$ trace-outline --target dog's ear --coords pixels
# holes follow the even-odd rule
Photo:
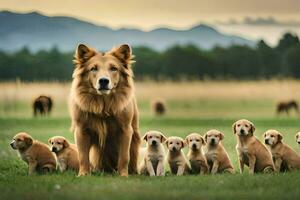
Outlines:
[[[282,141],[283,137],[283,136],[279,131],[278,133],[278,141]]]
[[[70,145],[70,143],[65,139],[64,138],[63,143],[64,148],[68,148]]]
[[[85,45],[83,44],[79,44],[76,51],[75,57],[77,61],[77,62],[81,63],[85,63],[87,61],[96,54],[96,52]]]
[[[205,139],[201,136],[200,137],[202,144],[202,145],[206,145]]]
[[[24,140],[27,145],[30,146],[32,145],[33,141],[32,137],[25,137]]]
[[[295,136],[296,141],[299,137],[299,134],[297,133]]]
[[[189,143],[188,135],[185,139],[186,144],[188,145]]]
[[[253,123],[250,123],[251,129],[250,127],[250,132],[253,134],[254,133],[256,128],[255,127]]]
[[[207,143],[207,133],[206,135],[205,133],[204,138],[205,143]]]
[[[181,141],[182,145],[182,148],[185,148],[187,145],[186,141],[184,140]]]
[[[232,128],[234,134],[236,134],[236,123],[237,122],[233,123]]]
[[[221,132],[219,132],[220,141],[221,140],[225,139],[224,138],[224,134]]]
[[[161,143],[164,143],[167,139],[162,133],[161,136]]]
[[[52,138],[49,138],[48,141],[49,144],[51,144],[52,140]]]
[[[165,142],[166,146],[168,147],[169,144],[168,137]]]
[[[132,57],[132,51],[129,45],[128,44],[124,44],[119,47],[112,50],[112,55],[119,59],[124,65],[127,68],[128,65],[127,64],[131,61]]]
[[[146,133],[145,134],[142,138],[143,140],[147,141],[147,138],[148,132]]]
[[[263,134],[263,138],[266,138],[267,133],[266,132]]]

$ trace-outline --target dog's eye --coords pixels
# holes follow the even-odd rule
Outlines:
[[[22,140],[18,138],[19,139],[16,139],[18,142]]]
[[[175,144],[179,145],[181,143],[178,142]]]
[[[192,139],[190,139],[190,142],[192,142]]]
[[[195,140],[198,142],[201,140],[197,139]]]
[[[90,71],[94,72],[98,70],[97,66],[95,66],[91,68]]]
[[[248,128],[248,125],[246,123],[245,127]]]
[[[173,144],[173,142],[168,143],[171,144]]]
[[[113,73],[114,72],[118,70],[119,69],[114,66],[111,66],[110,69]]]
[[[62,142],[57,142],[58,145],[62,144],[60,143]]]
[[[52,146],[54,143],[55,142],[51,142]]]
[[[240,127],[242,125],[238,124],[237,127]]]
[[[153,136],[149,136],[150,140],[152,137]]]

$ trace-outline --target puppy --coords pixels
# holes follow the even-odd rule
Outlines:
[[[143,140],[147,141],[147,145],[143,160],[142,161],[140,168],[140,174],[148,175],[153,176],[164,176],[165,172],[164,166],[165,152],[162,143],[166,141],[166,138],[161,132],[157,131],[149,131],[143,136]]]
[[[296,142],[300,145],[300,132],[298,132],[295,137],[296,138]]]
[[[265,144],[266,144],[270,147],[273,158],[275,169],[277,172],[284,171],[289,171],[295,169],[300,169],[300,156],[290,147],[282,142],[283,137],[281,133],[280,133],[276,130],[269,130],[264,133]]]
[[[78,172],[79,168],[79,162],[77,146],[74,144],[69,143],[64,137],[60,136],[51,137],[48,141],[50,145],[52,152],[54,152],[56,156],[58,163],[59,168],[61,172],[63,172],[67,170],[73,170],[77,172]]]
[[[170,168],[172,174],[176,174],[178,176],[185,174],[188,174],[190,170],[190,166],[189,166],[184,154],[182,150],[186,145],[185,141],[182,138],[173,136],[171,137],[169,137],[166,141],[166,145],[168,149],[168,154],[167,158]]]
[[[233,174],[234,170],[227,152],[226,151],[221,142],[224,138],[224,134],[217,130],[214,129],[207,132],[204,137],[205,139],[206,144],[205,149],[205,154],[207,161],[209,169],[210,174],[223,173],[229,173]]]
[[[23,161],[24,160],[27,163],[29,168],[28,175],[32,175],[36,172],[39,173],[52,172],[56,170],[56,161],[54,156],[51,152],[47,145],[38,141],[33,139],[30,135],[24,132],[20,132],[14,136],[12,141],[11,141],[10,145],[13,149],[18,150],[19,155]]]
[[[208,166],[206,158],[202,150],[202,146],[206,144],[203,137],[200,134],[196,133],[190,133],[186,138],[186,142],[189,148],[189,151],[187,155],[189,161],[191,166],[191,173],[196,174],[206,174],[208,171]]]
[[[242,119],[235,122],[232,127],[234,133],[237,137],[237,144],[236,149],[238,154],[239,162],[240,172],[243,173],[245,163],[249,168],[249,173],[252,174],[260,172],[268,173],[274,171],[274,165],[272,160],[272,156],[270,152],[265,145],[260,142],[254,135],[255,127],[252,122],[245,119]]]

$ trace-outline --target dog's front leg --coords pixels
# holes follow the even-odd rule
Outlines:
[[[244,171],[244,163],[241,157],[238,158],[239,162],[239,166],[240,172],[242,175]]]
[[[180,176],[184,174],[185,169],[184,164],[180,164],[178,167],[177,172],[177,176]]]
[[[155,174],[152,163],[150,159],[151,158],[146,158],[146,167],[148,172],[150,176],[155,176]]]
[[[249,155],[248,158],[249,156],[249,174],[254,174],[256,159],[257,158],[253,155]]]
[[[164,176],[165,174],[164,163],[164,159],[162,158],[160,158],[157,165],[157,171],[156,169],[157,176]]]
[[[28,174],[29,176],[33,175],[36,170],[37,165],[37,161],[33,159],[28,159],[28,164],[29,170]]]
[[[218,160],[216,158],[213,163],[212,170],[211,169],[211,174],[216,174],[218,172],[219,164]]]
[[[280,158],[275,158],[274,164],[275,166],[275,170],[276,172],[280,172],[281,167],[282,163],[282,159]]]
[[[78,176],[85,176],[89,174],[90,174],[90,168],[89,153],[91,146],[91,140],[90,135],[87,134],[80,130],[76,130],[75,132],[76,138],[76,143],[78,148],[79,162],[79,171]]]
[[[122,132],[120,137],[120,141],[122,141],[120,144],[119,154],[118,165],[118,171],[121,177],[122,176],[128,176],[128,168],[130,157],[130,147],[133,131],[132,127],[130,126],[125,126],[127,127],[123,128],[123,132]]]
[[[60,160],[59,166],[60,172],[62,172],[66,171],[67,167],[66,160],[62,159],[63,160]]]

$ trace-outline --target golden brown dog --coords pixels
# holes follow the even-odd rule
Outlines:
[[[177,174],[175,175],[180,176],[184,174],[188,174],[190,170],[190,166],[189,166],[184,154],[182,150],[186,145],[185,141],[182,138],[173,136],[171,137],[169,137],[166,141],[166,145],[168,149],[168,154],[167,158],[170,168],[172,174]]]
[[[60,171],[63,172],[67,170],[73,170],[78,172],[79,170],[79,166],[78,151],[76,145],[74,144],[69,143],[64,137],[60,136],[51,137],[48,141],[51,147],[51,151],[55,153]]]
[[[300,132],[298,132],[295,137],[297,143],[300,144]]]
[[[165,172],[164,165],[165,157],[165,153],[164,148],[162,143],[166,141],[166,138],[161,132],[157,131],[148,131],[143,137],[143,138],[147,143],[147,145],[143,160],[142,161],[140,168],[140,173],[145,175],[156,176],[164,176]]]
[[[18,150],[19,155],[23,161],[24,160],[28,165],[29,169],[28,175],[33,175],[35,172],[39,173],[52,172],[56,170],[56,161],[54,156],[51,152],[47,145],[38,141],[33,139],[30,135],[24,132],[20,132],[13,137],[13,139],[10,144],[13,149]]]
[[[204,174],[208,173],[208,166],[206,158],[203,152],[202,147],[206,144],[203,137],[200,134],[196,133],[190,133],[186,138],[186,142],[189,148],[189,153],[188,151],[187,157],[190,163],[191,169],[191,173],[196,174]]]
[[[266,144],[270,147],[273,158],[275,169],[277,172],[284,171],[288,171],[298,169],[300,169],[300,156],[290,147],[282,142],[283,137],[281,133],[276,130],[269,130],[264,133],[265,144]]]
[[[254,135],[255,127],[251,121],[244,119],[236,121],[233,125],[233,131],[237,138],[237,144],[236,148],[238,155],[239,160],[240,172],[243,173],[245,163],[249,168],[249,173],[252,174],[257,172],[261,172],[268,173],[274,171],[274,165],[272,160],[272,156],[270,152],[265,145],[260,142]]]
[[[224,134],[221,132],[217,130],[213,129],[214,130],[209,130],[204,136],[206,144],[205,149],[205,154],[207,161],[209,169],[210,174],[223,173],[234,173],[234,170],[227,152],[226,151],[221,142],[224,138]]]
[[[133,57],[131,49],[128,45],[122,45],[106,53],[98,52],[82,44],[78,46],[75,56],[76,67],[73,74],[73,79],[71,91],[71,101],[70,105],[71,109],[72,126],[76,139],[79,155],[80,168],[78,176],[82,176],[90,174],[90,162],[95,170],[103,170],[107,172],[112,172],[117,171],[122,176],[128,176],[128,173],[137,173],[137,167],[138,153],[141,140],[139,135],[138,122],[138,111],[134,93],[133,74],[131,67]]]

